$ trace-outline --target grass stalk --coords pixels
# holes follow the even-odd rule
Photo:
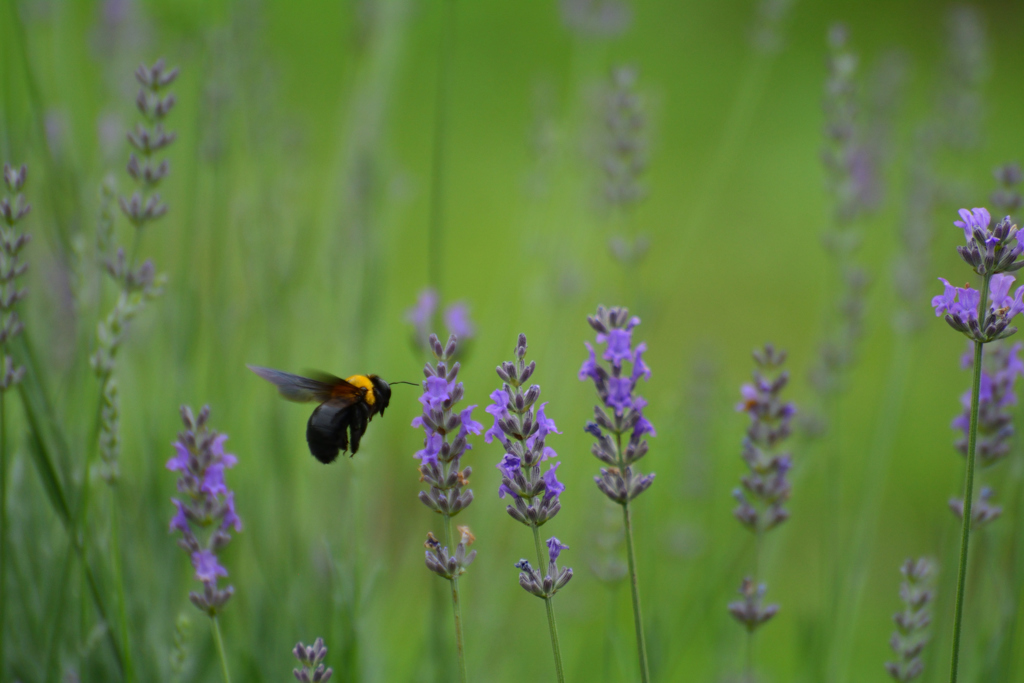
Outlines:
[[[630,581],[639,663],[642,683],[649,683],[650,677],[642,615],[636,566],[630,504],[627,500],[622,504]]]
[[[5,392],[0,391],[0,615],[7,615],[6,577],[7,573],[8,553],[7,537],[8,535],[7,502],[6,498],[7,484],[6,418],[5,413],[6,406]],[[6,632],[3,621],[0,621],[0,680],[4,680],[4,671],[6,660]]]
[[[970,534],[972,523],[972,509],[978,421],[980,387],[984,344],[976,341],[974,345],[974,356],[968,450],[968,457],[964,496],[962,532],[955,606],[951,658],[950,683],[956,683],[958,676],[959,656],[961,640],[962,623]],[[979,316],[983,316],[987,310],[989,289],[991,274],[986,274],[983,281],[979,311]]]
[[[555,664],[557,679],[559,683],[564,683],[564,670],[560,648],[554,609],[551,597],[545,597],[544,599],[548,620],[550,638]],[[536,524],[531,524],[535,545],[535,549],[537,554],[538,570],[543,571],[543,568],[549,564],[545,561],[538,528]]]
[[[211,620],[212,630],[219,658],[223,678],[225,683],[230,683],[231,681],[227,660],[218,618],[212,615]]]
[[[649,683],[650,678],[645,636],[644,631],[636,565],[630,503],[628,496],[626,501],[622,503],[628,566],[638,652],[638,657],[642,683]],[[626,466],[624,460],[622,444],[622,434],[620,430],[616,435],[616,447],[617,459],[620,471],[625,472]]]
[[[457,655],[459,674],[461,683],[465,683],[468,679],[465,659],[463,629],[458,576],[456,575],[450,579]],[[451,554],[455,551],[452,543],[451,516],[444,513],[444,528],[447,548]]]
[[[130,632],[127,613],[127,596],[124,587],[122,562],[123,558],[120,547],[120,528],[117,500],[117,484],[111,481],[111,560],[114,576],[115,588],[117,596],[119,624],[121,633],[121,645],[124,656],[124,677],[127,682],[131,683],[136,680],[130,646]]]

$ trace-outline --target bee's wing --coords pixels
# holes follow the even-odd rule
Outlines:
[[[325,402],[334,396],[345,395],[356,395],[360,390],[343,379],[318,372],[319,378],[313,379],[261,366],[247,365],[250,370],[276,386],[279,392],[285,399],[298,402],[308,402],[312,401]]]

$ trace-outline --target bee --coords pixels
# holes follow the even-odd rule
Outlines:
[[[355,375],[344,379],[325,373],[311,373],[315,377],[304,377],[265,367],[246,365],[257,375],[275,385],[285,399],[297,402],[319,402],[307,422],[306,438],[311,454],[324,465],[333,462],[341,451],[356,455],[361,439],[373,417],[378,414],[382,416],[389,405],[392,391],[391,385],[376,375]],[[396,382],[396,384],[413,384],[409,382]]]

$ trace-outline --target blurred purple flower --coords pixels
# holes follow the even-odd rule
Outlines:
[[[405,320],[413,326],[413,344],[428,354],[432,350],[428,339],[436,327],[437,317],[440,304],[440,296],[434,288],[426,288],[420,292],[415,305],[406,310]],[[475,335],[475,327],[470,318],[468,304],[460,301],[451,304],[444,309],[443,314],[444,324],[450,335],[454,335],[462,346]]]
[[[224,472],[238,463],[235,456],[223,451],[227,435],[208,430],[209,407],[204,407],[196,417],[189,407],[182,407],[181,415],[185,428],[174,443],[174,455],[165,463],[168,470],[179,472],[177,488],[183,498],[172,498],[176,511],[170,523],[170,531],[182,534],[178,544],[190,555],[197,580],[204,584],[202,593],[191,592],[189,598],[198,608],[212,616],[217,614],[233,593],[231,585],[222,590],[217,585],[218,577],[227,576],[227,570],[219,563],[216,553],[229,543],[231,529],[237,532],[242,530],[242,522],[236,511],[234,493],[227,488]]]
[[[742,456],[750,471],[741,480],[741,487],[734,490],[733,495],[739,503],[733,515],[750,530],[758,534],[771,529],[788,519],[789,513],[784,507],[790,496],[790,485],[787,475],[792,465],[791,455],[779,451],[792,431],[791,421],[797,412],[793,404],[782,400],[781,393],[788,383],[789,377],[781,368],[787,358],[785,352],[777,350],[770,343],[753,353],[758,368],[754,373],[752,383],[743,385],[740,391],[742,400],[736,405],[736,410],[748,414],[750,421],[742,448]]]

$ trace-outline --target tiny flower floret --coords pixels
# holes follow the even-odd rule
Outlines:
[[[562,550],[569,549],[569,545],[563,544],[557,537],[552,537],[546,541],[549,552],[549,559],[552,563],[556,562]]]
[[[983,321],[980,317],[981,292],[967,285],[963,287],[955,287],[943,278],[938,278],[943,284],[944,292],[932,298],[931,302],[937,316],[944,316],[949,325],[974,341],[987,342],[1013,335],[1017,328],[1009,326],[1010,321],[1024,310],[1024,286],[1017,288],[1011,298],[1009,294],[1015,279],[1012,275],[996,274],[991,276],[988,301]]]
[[[966,245],[957,247],[958,252],[964,261],[980,275],[990,275],[1018,270],[1024,266],[1024,261],[1017,261],[1024,250],[1017,227],[1008,215],[992,227],[991,217],[987,209],[975,208],[971,210],[961,209],[959,213],[962,220],[953,222],[955,226],[962,229],[965,237]]]

